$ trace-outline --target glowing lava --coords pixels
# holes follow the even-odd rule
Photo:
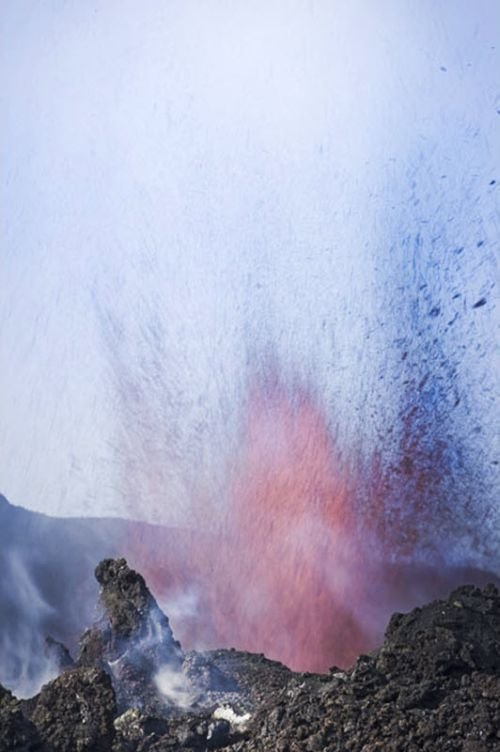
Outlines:
[[[262,652],[298,670],[325,670],[334,663],[348,665],[367,644],[366,632],[350,608],[363,599],[360,563],[350,499],[350,479],[345,476],[323,412],[304,387],[287,388],[277,378],[258,381],[251,386],[237,454],[228,484],[230,504],[225,515],[211,532],[166,531],[161,544],[152,541],[147,528],[142,539],[133,541],[131,559],[139,564],[167,606],[175,610],[184,590],[194,592],[196,614],[180,614],[175,628],[184,644],[205,643]]]
[[[449,567],[439,552],[418,557],[419,549],[425,550],[425,530],[419,522],[423,502],[432,509],[432,487],[409,489],[407,474],[393,470],[392,490],[382,467],[374,460],[368,477],[356,477],[347,469],[355,464],[339,451],[321,405],[304,385],[287,385],[276,376],[256,379],[250,386],[227,487],[228,504],[218,520],[207,521],[202,528],[186,530],[148,526],[137,536],[137,525],[128,555],[132,564],[142,570],[171,618],[176,633],[185,647],[230,647],[257,652],[281,661],[296,670],[325,671],[334,664],[345,668],[360,654],[379,645],[388,619],[392,611],[409,609],[431,598],[443,596],[454,586],[466,581],[484,583],[486,574],[472,569]],[[405,513],[391,506],[396,493],[405,499]],[[403,461],[409,450],[403,445]],[[197,517],[203,519],[203,504]]]
[[[356,595],[356,572],[352,565],[353,528],[349,504],[348,479],[344,476],[323,412],[303,387],[290,391],[275,381],[252,387],[239,455],[232,483],[232,505],[228,521],[228,545],[217,581],[217,631],[226,633],[226,641],[279,659],[295,669],[323,670],[334,661],[349,662],[367,641],[347,607]]]

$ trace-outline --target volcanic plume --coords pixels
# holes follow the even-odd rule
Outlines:
[[[136,525],[126,555],[142,567],[173,619],[174,627],[186,646],[224,646],[264,653],[297,670],[324,671],[334,664],[347,667],[361,652],[372,649],[381,639],[386,618],[395,609],[403,609],[444,593],[451,587],[465,581],[484,583],[488,577],[466,561],[456,566],[446,561],[445,553],[434,547],[427,531],[431,513],[445,540],[449,532],[445,508],[433,499],[441,467],[439,453],[432,464],[431,451],[427,449],[429,469],[426,475],[420,466],[416,485],[410,485],[410,452],[421,465],[423,438],[408,420],[403,431],[398,463],[383,469],[373,460],[370,473],[354,472],[356,458],[341,450],[320,400],[306,384],[295,381],[286,382],[277,369],[269,369],[250,381],[241,421],[237,445],[227,482],[227,503],[220,516],[190,529],[171,529],[153,548],[147,536],[138,538]],[[398,514],[396,494],[406,499],[405,514]],[[203,519],[204,502],[200,499],[197,517]]]
[[[335,661],[350,662],[366,643],[366,637],[350,610],[350,603],[358,601],[361,584],[350,493],[350,483],[322,410],[304,386],[285,386],[275,372],[271,377],[256,379],[250,386],[241,427],[239,444],[228,482],[228,505],[225,515],[204,533],[186,532],[181,534],[189,552],[177,558],[168,544],[164,553],[155,551],[151,557],[143,544],[140,553],[132,540],[132,552],[141,559],[146,554],[144,565],[155,586],[165,593],[181,586],[194,585],[200,599],[196,621],[205,623],[205,634],[199,635],[218,645],[238,646],[278,658],[294,668],[320,669]]]
[[[350,483],[327,425],[324,412],[304,387],[287,388],[275,376],[251,387],[240,449],[231,481],[231,504],[227,524],[229,544],[219,564],[216,580],[217,626],[233,644],[238,641],[248,649],[276,656],[291,667],[310,670],[325,668],[325,661],[351,661],[366,641],[350,610],[349,602],[358,600],[360,586],[355,554],[355,532],[350,493]]]

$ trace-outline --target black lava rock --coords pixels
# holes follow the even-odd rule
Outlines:
[[[368,655],[361,655],[347,672],[334,668],[326,675],[295,673],[263,656],[225,649],[184,654],[173,636],[169,624],[140,575],[129,569],[124,559],[103,561],[96,570],[102,589],[103,619],[83,636],[79,668],[71,668],[64,648],[52,644],[65,671],[29,701],[19,701],[0,685],[0,752],[156,752],[225,749],[235,752],[465,752],[500,752],[500,596],[496,587],[460,587],[447,598],[390,618],[382,648]],[[188,703],[159,697],[154,674],[162,666],[197,690],[196,698]]]
[[[160,696],[154,679],[160,667],[180,672],[183,660],[183,653],[180,645],[174,638],[167,616],[162,612],[141,575],[128,567],[125,559],[105,559],[96,567],[95,576],[101,587],[100,601],[104,609],[103,618],[95,627],[85,632],[80,643],[79,665],[96,667],[108,671],[112,677],[120,712],[133,707],[148,708],[153,711],[169,702]]]
[[[245,742],[234,745],[233,749],[250,752],[274,749],[284,752],[298,752],[302,750],[331,750],[335,752],[416,752],[421,749],[430,752],[500,752],[500,596],[494,585],[483,588],[463,587],[455,590],[446,601],[436,601],[405,615],[395,614],[390,621],[383,646],[372,655],[360,657],[352,669],[346,672],[333,671],[325,682],[311,676],[294,680],[278,693],[272,703],[260,709],[253,720]]]
[[[58,752],[106,752],[110,749],[114,736],[113,720],[116,714],[116,702],[110,678],[105,672],[94,669],[80,669],[69,670],[43,687],[37,698],[31,719],[48,750]]]
[[[10,692],[0,685],[0,752],[45,752],[45,748],[41,739],[35,726],[23,713],[21,704],[14,698]]]

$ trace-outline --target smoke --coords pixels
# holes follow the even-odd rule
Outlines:
[[[192,686],[187,677],[180,671],[164,666],[157,673],[155,679],[155,683],[160,693],[170,702],[181,708],[185,708],[191,706],[195,698]]]
[[[32,579],[29,564],[19,551],[14,551],[3,564],[2,575],[5,583],[12,583],[10,593],[2,592],[2,607],[3,617],[1,621],[0,638],[1,672],[0,682],[13,690],[18,697],[25,698],[32,696],[39,689],[41,685],[57,676],[59,668],[47,653],[43,631],[45,625],[55,610],[44,599],[39,587]]]
[[[98,615],[96,608],[98,589],[93,575],[96,563],[105,556],[114,555],[124,547],[126,528],[120,521],[98,520],[60,520],[37,514],[11,505],[0,495],[0,564],[2,575],[0,586],[0,682],[20,697],[32,696],[44,683],[59,673],[61,657],[53,644],[47,642],[48,637],[61,641],[76,655],[79,637],[84,628],[95,621]]]

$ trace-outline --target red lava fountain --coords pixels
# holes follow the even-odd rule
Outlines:
[[[174,629],[185,647],[230,647],[262,653],[297,670],[324,671],[333,665],[348,667],[360,653],[378,646],[390,614],[446,594],[454,584],[479,581],[482,575],[473,569],[448,567],[439,552],[426,559],[414,555],[426,530],[419,527],[419,519],[432,503],[435,476],[429,472],[419,484],[410,485],[407,473],[394,471],[392,480],[375,460],[366,478],[348,471],[349,461],[340,452],[327,421],[326,412],[308,388],[285,385],[279,378],[256,380],[249,389],[226,487],[226,502],[220,504],[217,517],[189,530],[135,524],[128,552],[131,564],[142,569],[172,620]],[[403,511],[389,507],[395,491],[406,501]],[[418,456],[417,447],[403,445],[401,454]],[[198,520],[203,519],[204,505],[200,502]]]
[[[363,599],[364,576],[356,540],[351,498],[352,481],[343,469],[323,411],[304,387],[287,388],[276,378],[272,382],[260,380],[250,388],[236,452],[228,482],[228,506],[218,522],[202,531],[166,531],[162,542],[151,540],[151,531],[145,530],[141,540],[133,540],[129,554],[145,573],[166,606],[187,588],[196,592],[197,612],[173,623],[184,645],[230,646],[266,654],[297,670],[325,670],[333,664],[347,666],[370,642],[352,611]]]
[[[296,670],[324,670],[334,662],[349,663],[367,643],[346,605],[356,599],[356,572],[353,568],[353,529],[347,479],[340,468],[340,462],[322,411],[305,389],[295,388],[292,393],[277,382],[270,387],[255,386],[250,393],[247,416],[232,484],[232,500],[227,529],[227,547],[221,560],[217,577],[217,631],[226,633],[227,641],[281,660]]]

